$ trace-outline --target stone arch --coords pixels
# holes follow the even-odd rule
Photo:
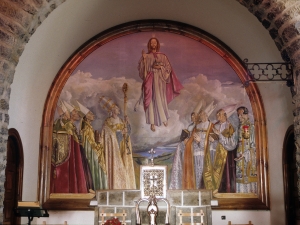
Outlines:
[[[264,28],[268,30],[270,35],[274,41],[284,61],[292,63],[294,67],[299,64],[298,60],[299,56],[299,42],[300,38],[299,19],[295,18],[300,14],[300,3],[296,1],[290,0],[278,0],[274,1],[268,0],[238,0],[241,4],[247,8],[262,24]]]

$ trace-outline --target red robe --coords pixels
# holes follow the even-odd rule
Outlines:
[[[88,193],[83,165],[82,162],[82,156],[80,151],[80,147],[79,143],[75,141],[72,135],[68,135],[69,137],[69,155],[64,162],[60,164],[55,166],[56,165],[51,164],[51,180],[50,178],[51,193]]]
[[[172,68],[171,66],[170,82],[166,83],[166,95],[167,103],[169,104],[174,98],[180,94],[180,91],[183,87]],[[142,90],[143,88],[144,100],[144,109],[146,110],[148,107],[152,99],[153,91],[152,84],[153,86],[153,77],[154,75],[152,71],[151,71],[149,72],[148,72],[146,77],[143,81]],[[158,52],[155,54],[161,54],[166,56],[167,57],[165,54]]]

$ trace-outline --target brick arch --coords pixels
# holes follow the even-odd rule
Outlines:
[[[300,20],[295,18],[300,14],[300,2],[289,0],[238,0],[241,4],[247,8],[262,24],[269,32],[270,36],[274,41],[284,61],[293,63],[294,67],[295,66],[300,63],[298,59],[298,51],[300,47]]]
[[[52,11],[66,0],[1,0],[0,3],[0,138],[4,140],[8,139],[8,128],[9,118],[8,114],[9,102],[10,86],[13,81],[16,66],[26,44],[31,36],[37,28]],[[300,34],[300,19],[295,18],[300,14],[300,3],[292,0],[237,0],[249,10],[254,15],[255,15],[262,24],[269,32],[277,47],[281,53],[283,60],[287,61],[291,61],[294,67],[294,73],[296,80],[296,86],[300,86],[297,81],[300,73]],[[0,190],[4,190],[6,155],[6,145],[3,141],[0,145]],[[297,93],[294,96],[296,108],[294,112],[294,116],[300,115],[300,99]],[[296,125],[300,122],[295,120],[295,135],[298,144],[300,142],[300,125]],[[0,191],[0,221],[4,221],[2,213],[3,207],[4,192]]]

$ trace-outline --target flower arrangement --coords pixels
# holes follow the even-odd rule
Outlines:
[[[108,220],[103,224],[106,225],[122,225],[122,224],[119,220],[118,218],[112,218]]]

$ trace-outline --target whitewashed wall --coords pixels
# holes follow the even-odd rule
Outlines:
[[[262,26],[257,19],[235,0],[212,0],[208,1],[200,0],[187,0],[183,1],[175,0],[154,1],[138,0],[128,0],[124,1],[112,0],[68,0],[50,14],[33,35],[26,46],[16,70],[12,88],[9,112],[10,118],[9,128],[16,128],[19,132],[23,142],[24,154],[24,174],[23,201],[33,201],[37,199],[38,165],[38,155],[41,119],[45,100],[50,86],[55,76],[62,65],[73,52],[86,41],[103,30],[122,23],[142,19],[164,19],[182,22],[198,27],[212,34],[221,40],[237,53],[241,59],[248,58],[250,62],[282,62],[280,54],[268,33]],[[213,211],[213,224],[218,225],[227,224],[228,219],[233,221],[244,222],[251,218],[254,223],[267,225],[276,224],[284,224],[283,187],[282,178],[282,148],[285,131],[292,122],[292,111],[291,96],[288,89],[284,83],[264,83],[259,85],[266,110],[268,134],[270,179],[271,189],[271,211]],[[83,224],[82,220],[78,219],[79,214],[88,225],[94,223],[90,212],[50,212],[50,216],[46,223],[55,224],[59,221],[68,221],[68,224]],[[40,218],[33,223],[41,224],[46,218]],[[221,215],[226,215],[226,220],[221,220]]]

